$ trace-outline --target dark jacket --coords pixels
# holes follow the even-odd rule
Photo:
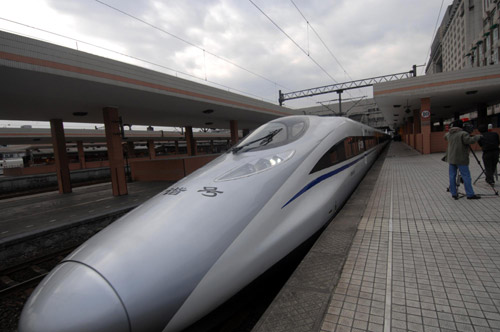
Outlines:
[[[485,132],[480,134],[482,135],[482,136],[478,143],[482,148],[483,152],[494,151],[499,150],[499,145],[500,143],[498,134],[494,132]]]
[[[479,140],[481,136],[476,136],[472,137],[465,131],[458,127],[452,127],[449,132],[445,134],[445,138],[448,142],[448,146],[446,154],[446,160],[449,164],[462,165],[469,165],[469,145],[473,144]]]

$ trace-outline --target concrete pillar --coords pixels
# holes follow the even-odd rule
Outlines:
[[[239,139],[238,132],[238,122],[235,120],[230,120],[230,125],[231,139],[231,143],[232,145],[236,145],[237,144]]]
[[[407,144],[411,146],[412,146],[411,141],[412,141],[413,127],[413,119],[412,117],[408,117],[407,120]]]
[[[179,154],[179,141],[177,140],[174,142],[175,146],[175,154]]]
[[[133,141],[128,141],[127,144],[127,149],[128,157],[130,158],[134,158],[136,157],[135,152],[135,145]]]
[[[151,160],[156,158],[156,155],[154,141],[152,140],[148,140],[147,142],[149,158]]]
[[[405,141],[406,129],[406,121],[402,121],[404,122],[400,125],[399,129],[399,133],[403,142]]]
[[[188,156],[195,156],[196,154],[196,146],[193,134],[192,127],[190,126],[186,126],[185,129],[185,137],[186,141],[187,151]]]
[[[417,135],[419,132],[420,122],[419,115],[419,111],[417,110],[413,110],[412,125],[412,147],[416,149],[417,147]]]
[[[414,121],[414,130],[413,132],[415,135],[421,133],[421,115],[420,117],[421,110],[417,110],[419,109],[415,110],[414,111],[413,117]]]
[[[86,164],[84,152],[83,143],[82,141],[78,141],[77,144],[78,153],[78,157],[81,169],[85,169],[86,168]]]
[[[105,127],[107,146],[107,150],[110,168],[113,194],[115,196],[119,196],[128,194],[125,172],[122,146],[121,141],[122,139],[119,124],[118,109],[113,107],[103,107],[103,116]]]
[[[64,133],[63,123],[61,119],[52,119],[50,121],[52,140],[53,147],[55,160],[56,171],[58,180],[58,187],[59,193],[71,193],[72,191],[69,168],[69,163],[66,151],[66,145]]]
[[[422,146],[423,154],[431,154],[431,102],[430,98],[421,98],[421,106],[420,119],[421,125],[422,141],[423,145]]]

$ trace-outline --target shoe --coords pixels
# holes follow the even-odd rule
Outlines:
[[[456,200],[458,200],[458,195],[452,195],[452,199],[453,198]]]
[[[467,199],[480,199],[481,197],[477,195],[472,195],[474,196],[467,197]]]

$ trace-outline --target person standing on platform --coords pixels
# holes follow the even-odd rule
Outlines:
[[[480,135],[476,136],[470,136],[468,132],[463,130],[463,124],[462,120],[457,120],[453,122],[449,132],[445,134],[445,138],[448,142],[448,146],[446,154],[446,160],[449,164],[449,190],[455,200],[458,199],[457,187],[456,180],[457,170],[460,171],[461,177],[462,177],[466,193],[467,199],[480,199],[481,197],[475,194],[472,186],[471,177],[469,169],[469,146],[477,142],[481,137]]]
[[[478,143],[482,147],[483,153],[482,157],[485,170],[486,182],[492,186],[495,182],[493,177],[499,160],[499,155],[500,151],[499,148],[500,142],[499,135],[494,132],[488,132],[488,128],[487,125],[479,125],[478,129],[481,134],[481,138]]]

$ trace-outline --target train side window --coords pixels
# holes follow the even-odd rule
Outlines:
[[[328,152],[324,154],[313,168],[310,174],[319,171],[356,156],[383,142],[385,137],[381,135],[380,137],[372,136],[355,136],[347,137],[333,146]]]
[[[376,146],[377,145],[376,138],[373,136],[365,136],[364,139],[365,149],[368,150]]]
[[[343,140],[334,145],[329,151],[324,154],[316,164],[311,171],[310,174],[314,173],[332,166],[345,160],[346,160],[345,140]]]

